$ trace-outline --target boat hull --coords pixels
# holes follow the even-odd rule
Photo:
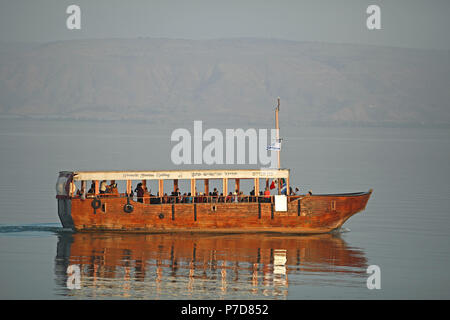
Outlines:
[[[287,205],[287,211],[277,211],[273,203],[246,202],[240,203],[180,203],[158,204],[140,203],[122,196],[114,196],[98,197],[96,204],[92,198],[82,199],[78,197],[67,199],[58,199],[59,202],[64,200],[64,205],[58,205],[58,212],[63,226],[78,231],[103,231],[143,233],[176,232],[237,233],[247,233],[270,232],[288,234],[312,234],[327,233],[339,228],[353,215],[365,209],[367,203],[372,191],[349,194],[295,196],[289,198]],[[131,204],[133,208],[131,213],[126,213],[123,207],[127,204]]]

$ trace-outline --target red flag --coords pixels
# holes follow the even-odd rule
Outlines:
[[[272,182],[270,186],[270,189],[274,189],[276,186],[275,187],[275,182],[273,179]]]

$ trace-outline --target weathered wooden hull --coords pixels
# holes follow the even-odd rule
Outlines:
[[[201,232],[216,233],[273,232],[291,234],[314,234],[330,232],[341,227],[345,221],[358,212],[364,210],[372,191],[351,194],[319,195],[290,197],[287,206],[287,211],[283,212],[275,211],[275,205],[271,203],[258,203],[254,202],[236,203],[194,203],[152,204],[136,202],[123,197],[99,197],[101,204],[98,209],[94,209],[90,198],[85,199],[77,198],[58,199],[58,213],[63,226],[78,231],[96,231],[141,232],[153,233],[162,232]],[[124,212],[124,206],[128,200],[133,206],[133,211],[129,213]]]

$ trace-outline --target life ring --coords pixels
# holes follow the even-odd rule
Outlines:
[[[91,203],[92,208],[95,209],[99,209],[101,206],[101,201],[98,199],[93,199],[93,201]]]
[[[126,204],[125,204],[123,208],[124,212],[129,213],[133,212],[134,208],[133,205],[132,205],[128,203]]]

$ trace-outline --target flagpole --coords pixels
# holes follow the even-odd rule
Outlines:
[[[276,137],[276,142],[279,143],[280,143],[279,130],[279,117],[280,101],[280,97],[277,98],[278,103],[276,108],[275,111],[275,119]],[[278,164],[278,169],[280,169],[280,151],[282,150],[277,150]],[[280,194],[280,179],[278,179],[278,194]]]
[[[280,140],[279,133],[279,115],[280,103],[280,99],[278,96],[278,104],[276,109],[275,110],[275,119],[276,137],[276,142],[280,143],[279,138]],[[278,160],[278,169],[280,169],[280,150],[277,150]]]

